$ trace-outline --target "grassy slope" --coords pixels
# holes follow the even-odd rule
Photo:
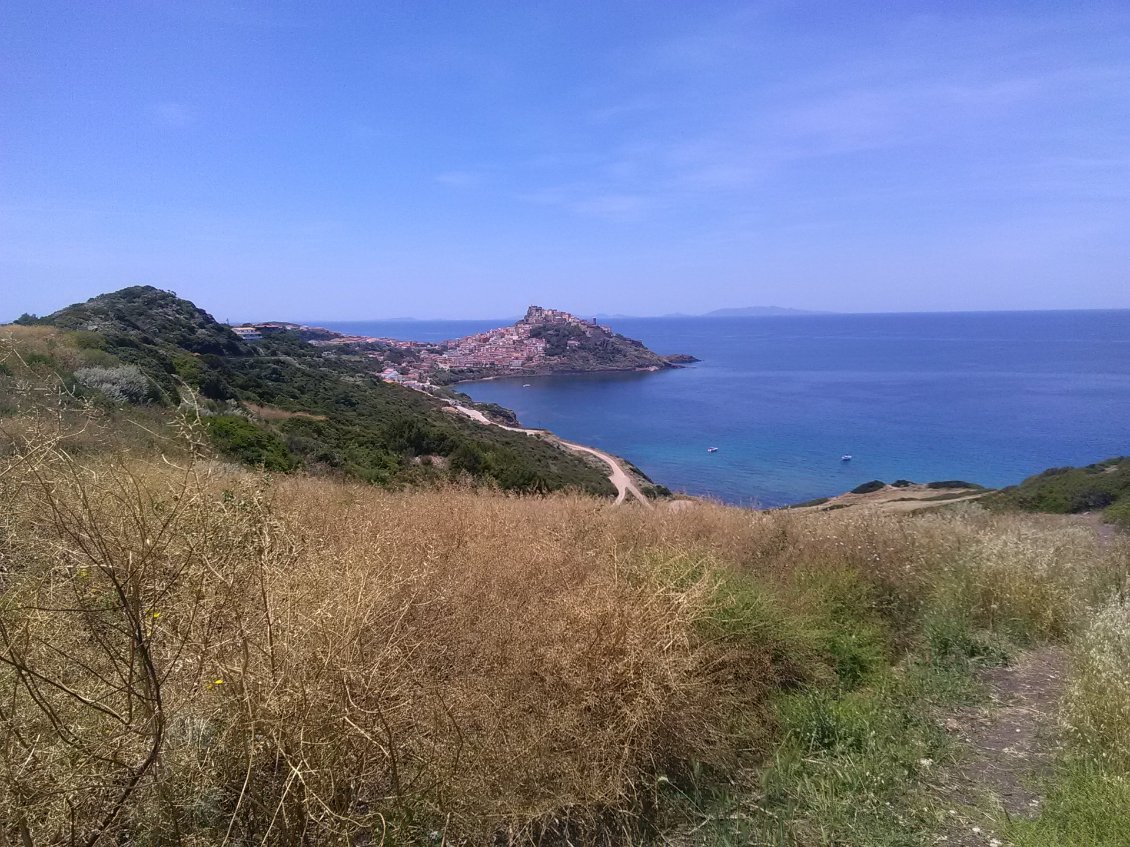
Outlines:
[[[34,377],[61,376],[64,383],[81,394],[104,400],[72,376],[83,367],[116,368],[124,364],[139,368],[154,388],[145,401],[171,407],[181,402],[187,385],[197,396],[205,413],[214,417],[208,430],[216,447],[234,458],[283,472],[298,467],[340,473],[378,483],[429,482],[464,473],[512,491],[551,491],[570,487],[608,495],[614,492],[601,470],[542,441],[495,428],[486,428],[445,412],[439,400],[374,379],[364,357],[327,357],[301,340],[286,335],[249,346],[195,305],[152,287],[133,287],[66,308],[43,319],[43,324],[67,331],[49,339],[42,332],[28,372]],[[292,417],[245,414],[248,405],[301,413]],[[442,467],[421,456],[448,459]],[[26,332],[18,338],[29,345],[33,337]]]
[[[1130,528],[1130,457],[1117,457],[1083,467],[1053,468],[1025,480],[1018,485],[1004,489],[986,498],[985,504],[991,507],[1018,509],[1025,511],[1069,514],[1102,509],[1110,521]]]
[[[970,662],[1001,659],[1003,644],[1072,638],[1127,574],[1126,544],[1102,545],[1080,528],[1050,529],[1028,518],[969,510],[911,518],[887,515],[758,513],[707,505],[677,511],[604,508],[588,497],[515,498],[458,488],[394,492],[303,477],[267,478],[190,458],[188,446],[168,463],[139,443],[120,453],[73,452],[43,417],[0,451],[0,559],[7,563],[0,603],[0,718],[6,725],[0,812],[8,841],[105,830],[129,841],[340,843],[345,840],[516,842],[561,836],[575,843],[696,834],[716,842],[800,844],[920,844],[940,823],[930,795],[930,764],[951,755],[931,719],[932,708],[969,694],[965,676]],[[1119,702],[1091,699],[1084,737],[1114,737],[1127,726]],[[104,421],[87,420],[85,436],[96,443]],[[1108,650],[1116,627],[1090,636]]]

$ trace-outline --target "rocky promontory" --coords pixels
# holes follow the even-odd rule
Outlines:
[[[593,319],[585,319],[561,310],[530,306],[523,318],[511,325],[448,341],[431,343],[340,335],[335,338],[311,338],[311,343],[334,346],[347,345],[359,348],[383,367],[386,378],[439,385],[485,378],[575,373],[652,371],[677,367],[699,360],[687,354],[659,355],[640,342],[617,333]]]

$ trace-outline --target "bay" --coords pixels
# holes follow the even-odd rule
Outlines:
[[[840,493],[870,479],[928,481],[960,478],[997,488],[1052,466],[1087,463],[1130,452],[1130,311],[1075,311],[794,316],[790,317],[610,319],[606,324],[662,353],[690,353],[703,361],[685,368],[650,374],[603,374],[491,380],[458,386],[475,399],[512,408],[524,423],[630,458],[656,482],[675,490],[744,505],[775,506]],[[342,331],[426,341],[457,337],[508,323],[503,321],[336,322],[328,326]]]

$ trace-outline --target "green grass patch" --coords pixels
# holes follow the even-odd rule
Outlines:
[[[981,661],[1003,661],[1004,649],[993,649],[963,623],[944,633],[936,623],[931,634],[917,636],[918,650],[899,661],[901,636],[884,616],[875,588],[863,575],[848,570],[814,572],[802,578],[799,589],[808,606],[795,621],[781,622],[779,604],[767,604],[765,595],[739,581],[723,583],[717,596],[719,612],[711,624],[720,636],[752,641],[787,630],[810,651],[809,666],[823,669],[804,688],[778,689],[769,718],[776,737],[773,752],[738,783],[701,771],[691,780],[662,785],[661,797],[683,816],[701,821],[695,837],[708,844],[823,845],[867,845],[871,847],[907,847],[924,844],[945,825],[945,812],[932,800],[932,779],[953,757],[952,745],[935,716],[945,707],[973,701],[980,693],[970,671]]]
[[[870,847],[910,847],[924,844],[943,827],[945,813],[932,802],[929,786],[935,773],[952,761],[953,747],[932,714],[945,705],[972,700],[977,690],[966,668],[920,660],[873,676],[868,685],[852,691],[825,689],[783,696],[776,707],[782,742],[751,785],[743,787],[723,785],[697,795],[704,843],[782,845],[866,845]]]
[[[1130,776],[1104,766],[1093,760],[1067,761],[1061,764],[1054,777],[1050,792],[1038,817],[1030,821],[1011,821],[1005,834],[1016,847],[1125,847],[1130,841]]]
[[[930,610],[923,619],[922,630],[932,659],[936,664],[947,665],[970,663],[983,666],[997,666],[1007,664],[1012,651],[1010,642],[999,634],[975,626],[970,616],[962,610],[942,606]]]

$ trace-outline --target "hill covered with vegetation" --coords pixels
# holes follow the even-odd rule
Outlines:
[[[1060,514],[1074,514],[1083,512],[1102,511],[1108,520],[1130,529],[1130,457],[1123,456],[1110,459],[1083,467],[1065,467],[1053,468],[1028,478],[1017,485],[1003,489],[985,498],[985,504],[991,507]]]
[[[515,491],[550,491],[571,487],[603,495],[614,491],[601,470],[539,438],[480,425],[451,413],[445,400],[376,379],[371,360],[351,351],[323,351],[286,332],[249,345],[192,303],[149,286],[137,286],[94,298],[39,319],[26,318],[6,332],[13,354],[7,358],[8,380],[58,378],[69,394],[115,407],[120,415],[148,406],[172,410],[190,400],[203,417],[205,430],[216,450],[235,459],[282,473],[299,468],[320,473],[334,473],[383,484],[440,482],[463,474]],[[0,396],[7,389],[0,371]]]

